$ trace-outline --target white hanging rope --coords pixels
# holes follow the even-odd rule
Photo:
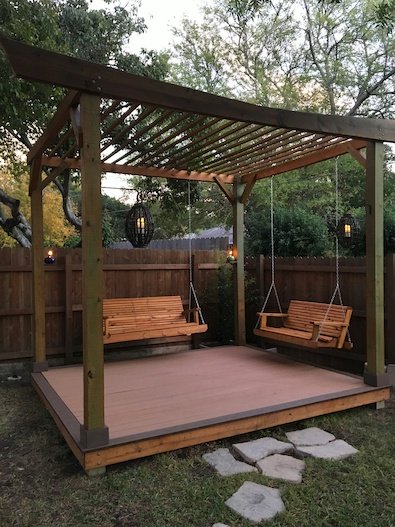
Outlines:
[[[191,189],[190,180],[188,180],[188,226],[189,234],[188,238],[189,254],[189,309],[193,308],[192,307],[192,299],[194,299],[199,315],[202,324],[205,324],[200,305],[197,296],[193,283],[192,257],[192,233],[191,198]]]
[[[274,204],[273,181],[273,175],[270,180],[270,196],[271,210],[270,214],[271,236],[271,284],[267,294],[260,312],[263,313],[273,290],[275,297],[279,311],[282,314],[281,306],[277,290],[275,283],[275,253],[274,230]],[[259,318],[255,327],[256,329],[259,324]]]

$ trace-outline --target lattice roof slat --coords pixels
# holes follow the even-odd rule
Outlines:
[[[230,175],[235,174],[242,176],[245,176],[253,171],[255,173],[259,173],[272,166],[280,165],[284,162],[292,161],[315,152],[320,151],[323,149],[324,144],[318,146],[315,142],[311,141],[311,142],[303,144],[297,147],[291,147],[287,148],[275,155],[273,155],[266,159],[262,158],[254,162],[244,164],[244,166],[241,170],[235,171],[231,170],[227,171]],[[334,141],[325,140],[325,142],[330,142],[331,145],[342,142],[342,139],[338,138]]]
[[[272,128],[266,128],[258,127],[258,134],[250,134],[244,140],[240,142],[236,149],[232,150],[225,158],[217,159],[210,163],[205,163],[205,167],[211,170],[222,170],[229,164],[235,165],[235,159],[239,163],[255,153],[259,150],[262,155],[269,151],[269,145],[277,145],[283,136],[291,137],[294,135],[299,135],[299,132],[286,132],[283,130],[275,130]]]
[[[160,141],[153,144],[148,151],[142,153],[138,156],[128,161],[128,165],[137,160],[140,159],[143,164],[147,162],[146,159],[155,159],[155,166],[158,166],[157,162],[159,154],[165,153],[165,157],[170,149],[179,144],[179,136],[189,131],[189,133],[199,133],[199,131],[203,131],[209,126],[218,122],[218,118],[210,119],[207,124],[207,116],[196,116],[193,121],[188,122],[180,128],[174,128],[172,132],[166,136]],[[182,121],[187,120],[187,116],[184,113]],[[152,143],[152,140],[148,140],[146,144]],[[200,125],[203,121],[204,125]],[[140,144],[137,148],[141,148]]]
[[[147,145],[152,141],[156,139],[161,136],[165,137],[160,141],[155,141],[155,145],[159,146],[165,143],[168,139],[166,132],[170,130],[179,123],[184,121],[186,117],[182,114],[180,115],[170,112],[170,117],[171,119],[175,117],[175,119],[170,121],[164,128],[160,129],[155,133],[142,142],[139,143],[139,149]],[[136,147],[130,152],[123,153],[119,158],[113,160],[112,163],[118,164],[122,160],[131,155],[132,152],[137,154],[131,159],[139,159],[145,156],[145,152],[136,152]],[[124,162],[129,163],[130,159]]]
[[[120,151],[125,148],[129,141],[128,135],[125,139],[126,134],[140,123],[144,121],[147,117],[153,114],[157,110],[153,107],[146,107],[139,115],[126,126],[120,129],[111,140],[107,143],[105,148],[101,149],[102,152],[112,146],[117,145],[115,149],[105,156],[101,161],[105,161],[109,159],[116,153]],[[123,138],[121,143],[119,145],[117,140]],[[128,117],[130,114],[128,112]]]
[[[140,106],[138,103],[126,106],[126,110],[120,115],[111,120],[107,126],[103,128],[102,135],[104,137],[108,136],[110,133]],[[106,149],[113,144],[114,140],[110,135],[108,138],[109,142],[109,146],[101,146],[101,153]],[[124,127],[125,134],[129,127]],[[110,113],[107,117],[112,115]],[[121,131],[118,132],[121,134]]]
[[[191,166],[202,166],[204,157],[211,157],[215,151],[216,152],[223,147],[225,139],[229,150],[234,142],[246,136],[246,128],[253,127],[252,130],[257,129],[257,127],[248,123],[240,123],[228,122],[226,126],[222,128],[218,134],[216,129],[204,139],[203,137],[203,144],[196,142],[193,148],[185,147],[182,154],[180,149],[181,158],[178,154],[172,159],[173,162],[184,164],[191,162]],[[240,133],[239,132],[244,130],[244,132]],[[197,162],[194,163],[191,159]],[[259,130],[262,127],[258,127]]]

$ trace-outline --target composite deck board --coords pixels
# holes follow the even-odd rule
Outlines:
[[[105,420],[112,440],[136,434],[149,433],[172,427],[183,426],[187,427],[197,423],[212,420],[230,419],[234,416],[248,412],[291,403],[296,405],[310,399],[322,397],[335,398],[339,393],[367,388],[361,379],[300,363],[256,349],[247,347],[226,346],[185,353],[106,363],[105,368]],[[53,369],[43,373],[48,382],[79,421],[83,422],[82,366],[73,366]]]

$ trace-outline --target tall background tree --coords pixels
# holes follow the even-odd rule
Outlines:
[[[199,22],[185,18],[174,33],[174,40],[168,51],[160,54],[145,52],[138,56],[125,52],[125,43],[145,28],[134,3],[129,4],[128,11],[115,1],[110,1],[106,10],[90,9],[87,0],[14,0],[0,0],[0,17],[2,28],[8,35],[38,45],[158,78],[167,78],[167,58],[170,62],[169,79],[180,84],[261,104],[297,110],[317,111],[332,114],[393,118],[395,111],[395,1],[389,0],[210,0],[204,8],[203,21]],[[0,130],[2,134],[2,158],[25,149],[38,136],[62,94],[37,84],[21,82],[13,78],[4,59],[0,59]],[[328,163],[276,178],[282,200],[288,204],[302,201],[307,210],[329,213],[334,200],[334,163]],[[130,183],[151,205],[164,237],[184,233],[187,225],[187,194],[184,182],[137,178]],[[230,209],[216,185],[194,185],[191,194],[194,205],[193,230],[230,223]],[[363,170],[350,158],[342,163],[341,198],[343,211],[363,208]],[[0,188],[0,226],[28,246],[30,225],[14,200]],[[71,173],[66,172],[56,184],[61,194],[66,218],[78,229],[81,221],[69,197],[74,184]],[[393,205],[393,177],[389,150],[386,177],[386,206]],[[253,193],[250,208],[267,201],[267,185],[258,183]],[[16,100],[23,102],[23,116],[16,106]]]
[[[175,82],[191,87],[228,95],[259,104],[297,110],[320,112],[328,114],[395,118],[395,2],[391,0],[269,0],[215,0],[204,7],[204,22],[200,24],[185,18],[180,27],[174,30],[174,43],[170,57],[171,77]],[[278,207],[292,208],[295,204],[294,222],[301,217],[298,211],[302,205],[307,214],[311,212],[325,217],[333,214],[335,203],[335,161],[330,161],[275,178],[277,190]],[[349,156],[339,158],[340,212],[352,211],[362,218],[364,206],[364,170]],[[248,217],[262,222],[264,217],[255,210],[268,205],[268,184],[260,181],[255,187],[249,205]],[[392,151],[387,149],[385,180],[386,208],[394,207],[394,191],[393,156]],[[224,197],[202,188],[199,199],[212,198],[224,204]],[[219,213],[209,219],[220,224],[224,215],[222,205]],[[262,245],[261,250],[267,251],[267,247]]]
[[[137,34],[143,32],[145,28],[144,21],[138,16],[137,1],[131,0],[126,9],[116,0],[107,0],[105,9],[91,9],[91,3],[85,0],[0,0],[0,28],[3,34],[36,46],[100,63],[109,64],[131,72],[163,79],[167,70],[167,59],[165,54],[143,51],[138,55],[127,52],[125,45]],[[0,58],[0,158],[7,167],[7,171],[13,173],[21,157],[31,146],[41,133],[64,93],[60,88],[56,90],[38,83],[27,83],[15,78],[2,52]],[[0,225],[6,234],[22,245],[31,246],[31,231],[28,216],[21,211],[19,201],[4,188],[0,186]],[[70,189],[75,180],[71,171],[65,171],[54,183],[60,193],[65,217],[78,231],[82,225],[70,196]]]

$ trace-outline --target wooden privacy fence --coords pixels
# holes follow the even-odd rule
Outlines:
[[[104,294],[106,298],[175,295],[181,295],[184,303],[188,303],[189,283],[189,255],[187,251],[134,249],[130,250],[104,250]],[[69,361],[80,352],[82,337],[81,313],[82,269],[80,249],[57,249],[55,264],[45,266],[46,335],[48,356],[64,357]],[[12,249],[6,248],[0,251],[0,361],[28,359],[32,356],[32,297],[31,250],[19,248]],[[286,311],[290,299],[328,302],[335,287],[335,260],[331,258],[276,258],[276,282],[283,310]],[[219,278],[218,270],[225,262],[226,256],[224,252],[212,251],[196,251],[193,256],[193,272],[194,282],[209,328],[206,341],[217,337],[223,323],[217,313],[226,308],[232,317],[232,306],[219,306],[218,282]],[[345,258],[340,261],[341,289],[344,304],[353,306],[353,313],[350,330],[354,346],[353,354],[363,360],[366,353],[365,258]],[[247,287],[247,339],[253,341],[252,330],[256,321],[256,314],[271,283],[271,259],[259,257],[246,259],[246,278],[254,281],[256,287]],[[385,260],[386,336],[386,348],[387,362],[395,362],[394,342],[395,322],[395,255],[388,255]],[[272,297],[268,304],[268,310],[277,309]]]
[[[162,251],[143,249],[131,250],[105,250],[103,255],[104,277],[104,298],[180,295],[184,304],[188,304],[190,267],[188,252],[175,250]],[[73,355],[80,352],[82,339],[82,272],[81,249],[56,249],[55,254],[56,262],[51,265],[44,265],[45,250],[43,253],[43,264],[45,268],[46,341],[48,357],[60,356],[72,361]],[[31,250],[19,248],[13,249],[5,248],[0,250],[0,296],[2,300],[0,307],[0,361],[32,358],[32,289]],[[192,262],[193,281],[197,292],[210,290],[216,287],[217,271],[219,267],[225,260],[225,254],[212,251],[198,251],[193,255]],[[215,326],[214,318],[216,310],[208,305],[205,315],[211,325]],[[188,337],[178,337],[172,341],[189,341]]]

